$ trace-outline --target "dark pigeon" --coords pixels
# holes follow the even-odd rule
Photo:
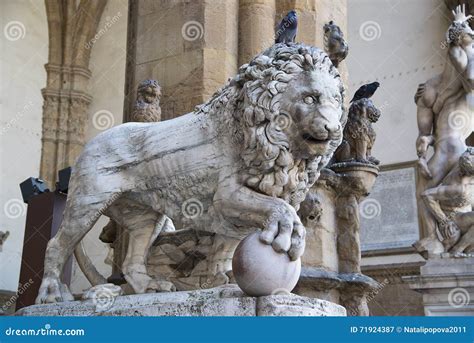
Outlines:
[[[359,100],[365,98],[370,98],[375,92],[380,85],[377,81],[372,83],[363,85],[357,90],[353,98],[350,102],[358,101]]]
[[[292,10],[282,19],[276,30],[275,39],[275,43],[290,43],[295,42],[295,39],[297,31],[297,18],[296,11]]]

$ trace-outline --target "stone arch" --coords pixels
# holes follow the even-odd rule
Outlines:
[[[98,25],[108,0],[83,0],[77,1],[45,0],[49,35],[49,51],[48,62],[45,66],[47,74],[47,83],[42,93],[44,99],[43,110],[42,141],[42,149],[40,175],[52,187],[56,179],[58,170],[73,164],[83,147],[87,120],[87,113],[92,97],[87,90],[91,73],[89,69],[90,54],[93,47],[92,41],[97,31]]]

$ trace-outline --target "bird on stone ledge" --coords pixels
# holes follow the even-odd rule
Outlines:
[[[291,10],[282,20],[276,29],[275,38],[275,43],[291,43],[295,42],[295,39],[297,31],[297,16],[295,10]]]
[[[359,100],[365,98],[369,99],[368,98],[372,97],[375,92],[380,85],[379,82],[374,82],[372,83],[363,85],[356,91],[353,98],[350,102],[358,101]]]

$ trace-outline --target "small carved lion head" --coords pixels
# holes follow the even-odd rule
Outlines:
[[[373,104],[372,100],[365,98],[359,100],[354,102],[351,106],[349,110],[349,120],[356,119],[366,119],[373,123],[377,122],[381,114],[379,109]]]
[[[155,80],[148,79],[143,81],[139,84],[137,91],[137,101],[143,101],[150,104],[155,102],[159,102],[159,100],[161,96],[161,89],[157,81]]]

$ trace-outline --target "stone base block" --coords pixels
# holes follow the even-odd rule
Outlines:
[[[21,316],[346,316],[345,307],[323,300],[298,296],[293,294],[283,295],[275,295],[260,297],[248,297],[235,285],[226,285],[210,289],[165,293],[152,293],[136,295],[121,296],[109,299],[109,303],[102,301],[98,303],[92,300],[67,302],[51,304],[29,306],[21,309],[14,315]]]
[[[423,302],[425,315],[430,316],[474,316],[474,258],[470,257],[464,258],[455,258],[451,257],[441,258],[437,258],[429,259],[425,265],[421,267],[419,276],[409,276],[403,277],[404,282],[408,283],[410,288],[423,294]]]

